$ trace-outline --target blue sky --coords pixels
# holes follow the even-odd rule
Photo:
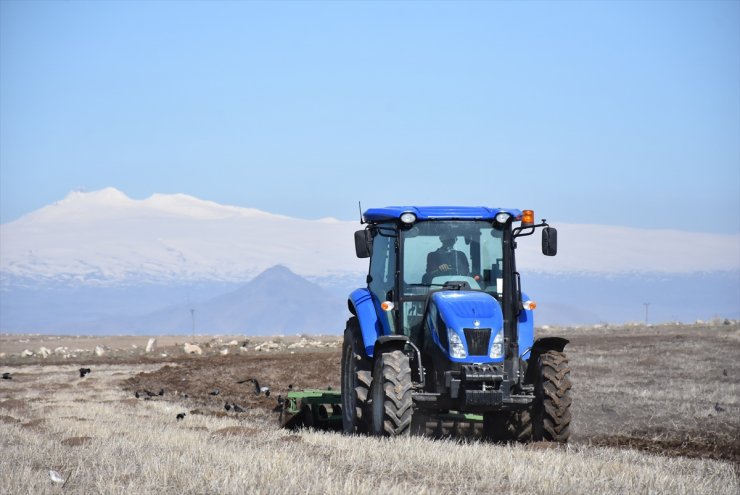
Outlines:
[[[552,222],[608,224],[735,234],[740,233],[740,2],[372,2],[18,2],[0,1],[0,223],[6,223],[65,196],[71,190],[116,187],[135,199],[176,191],[223,203],[251,207],[303,218],[357,219],[357,201],[365,207],[395,204],[463,204],[532,208]]]

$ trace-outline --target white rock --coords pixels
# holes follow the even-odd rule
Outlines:
[[[39,348],[38,353],[41,357],[46,358],[53,353],[52,352],[51,350],[43,346]]]
[[[237,340],[233,340],[229,342],[224,345],[232,346],[236,346],[238,345],[238,341]]]
[[[67,353],[67,347],[60,346],[54,349],[54,353],[58,355],[66,355]]]
[[[148,353],[153,352],[156,348],[156,342],[157,342],[156,338],[150,338],[147,343],[145,352]]]
[[[247,352],[248,350],[249,349],[245,346],[242,346],[239,348],[240,352]]]
[[[34,352],[27,349],[25,349],[21,354],[21,356],[26,357],[34,356]]]
[[[203,351],[202,350],[198,345],[193,344],[185,343],[183,349],[186,354],[196,354],[201,355]]]
[[[97,345],[94,351],[97,356],[101,356],[105,355],[106,351],[104,347],[99,345]]]
[[[0,358],[2,358],[6,357],[6,353],[5,352],[1,352],[3,353],[0,353]]]
[[[220,350],[220,354],[223,355],[228,355],[229,353],[229,349],[223,348],[225,349]]]

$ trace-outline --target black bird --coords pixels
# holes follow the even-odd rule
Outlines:
[[[164,394],[164,390],[162,387],[158,393],[159,396],[163,396]]]
[[[176,417],[177,421],[183,420],[186,415],[186,413],[178,413]]]
[[[7,372],[6,372],[2,374],[2,379],[8,380],[12,379],[11,373]]]
[[[148,390],[143,391],[145,392],[147,396],[152,397],[157,396],[155,395],[158,395],[153,392]]]
[[[723,369],[723,376],[728,376],[727,370],[725,369]]]
[[[277,398],[277,403],[280,407],[281,406],[283,405],[285,401],[280,394],[279,394]]]
[[[140,394],[139,391],[135,391],[135,396],[136,398],[140,398]]]
[[[232,406],[235,413],[241,413],[245,412],[245,409],[234,403]]]
[[[228,411],[230,410],[232,406],[227,401],[224,406],[224,408],[227,412]]]
[[[714,407],[715,411],[719,412],[723,412],[726,410],[720,406],[718,402],[717,402]]]
[[[90,368],[81,368],[79,369],[80,377],[83,378],[92,371],[91,370]]]
[[[219,395],[220,391],[219,389],[215,389],[208,393],[211,394],[209,395],[215,396]]]
[[[263,386],[265,387],[261,387],[261,392],[265,394],[266,397],[269,397],[270,395],[270,391],[269,387]]]
[[[289,384],[288,387],[289,390],[292,390],[293,389],[293,385],[291,384]]]

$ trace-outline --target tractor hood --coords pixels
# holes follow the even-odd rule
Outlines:
[[[437,292],[432,295],[430,303],[433,307],[433,312],[438,314],[446,328],[437,328],[435,341],[447,353],[447,336],[439,333],[449,331],[457,334],[465,348],[465,356],[456,356],[450,355],[450,359],[457,362],[483,362],[500,361],[504,357],[492,359],[489,356],[495,336],[503,331],[503,315],[499,304],[494,297],[484,292],[455,290]]]
[[[494,333],[503,328],[503,315],[499,303],[490,295],[484,292],[464,291],[442,291],[432,294],[432,300],[436,305],[441,316],[448,327],[460,331],[464,328],[490,328]]]

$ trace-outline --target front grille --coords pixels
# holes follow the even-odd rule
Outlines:
[[[491,332],[491,328],[482,328],[478,329],[470,328],[464,328],[464,332],[468,348],[469,355],[474,356],[484,356],[488,354],[490,336]]]

